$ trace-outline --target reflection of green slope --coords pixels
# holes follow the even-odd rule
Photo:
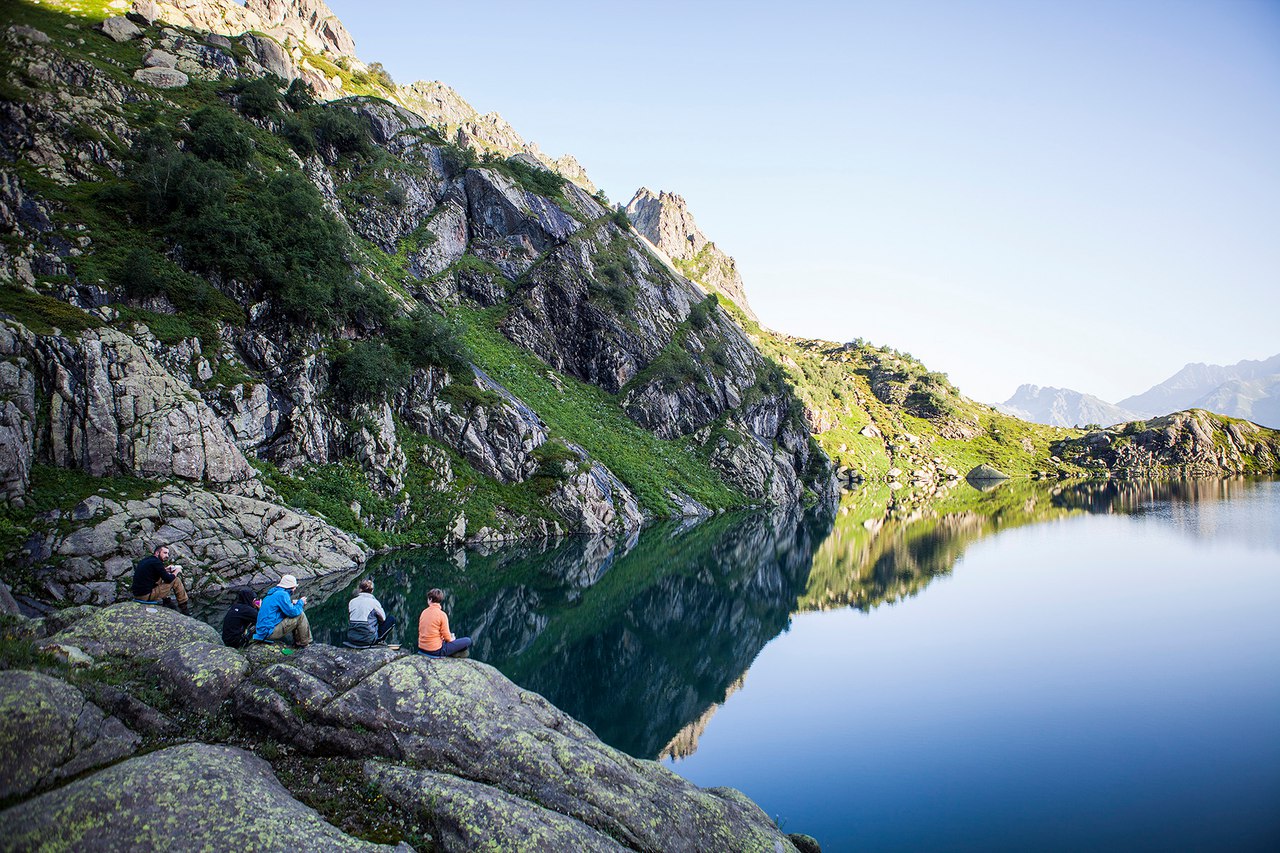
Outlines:
[[[1062,497],[1075,487],[1056,484],[1051,486],[1029,481],[1010,481],[987,493],[963,484],[909,519],[874,517],[874,504],[839,515],[832,532],[816,553],[806,589],[797,606],[799,610],[829,609],[848,606],[867,611],[917,594],[937,576],[949,573],[970,543],[1006,529],[1063,517],[1071,513]]]

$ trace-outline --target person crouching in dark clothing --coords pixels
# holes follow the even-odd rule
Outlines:
[[[259,606],[251,589],[243,587],[237,591],[237,598],[225,616],[222,625],[222,638],[226,646],[237,648],[245,646],[253,637],[259,610]]]
[[[189,613],[189,601],[187,592],[183,583],[179,576],[182,571],[181,565],[168,565],[169,549],[165,544],[156,547],[151,555],[140,560],[135,567],[132,585],[134,600],[141,602],[157,602],[186,614]],[[168,600],[171,594],[176,597],[176,606]]]

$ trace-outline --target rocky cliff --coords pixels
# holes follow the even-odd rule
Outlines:
[[[758,320],[748,302],[743,282],[733,258],[727,255],[708,239],[698,227],[682,196],[664,191],[656,194],[642,186],[624,208],[636,230],[684,274],[709,292],[723,294],[752,321]]]

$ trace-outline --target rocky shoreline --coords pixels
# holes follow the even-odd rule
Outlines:
[[[0,819],[9,830],[0,849],[124,848],[178,843],[216,848],[372,849],[385,845],[417,850],[532,849],[637,850],[816,850],[812,838],[782,833],[759,807],[734,789],[696,787],[653,761],[638,760],[605,745],[586,727],[478,660],[432,660],[388,649],[352,650],[316,645],[298,651],[264,644],[243,652],[224,647],[212,627],[163,608],[124,603],[104,608],[78,607],[35,620],[6,615],[0,676],[0,748],[9,759],[0,773]]]

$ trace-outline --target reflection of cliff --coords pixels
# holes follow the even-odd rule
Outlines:
[[[830,521],[792,514],[724,516],[689,528],[673,523],[654,527],[629,542],[584,537],[457,559],[437,549],[399,552],[370,562],[377,593],[407,629],[403,636],[412,644],[426,589],[439,585],[449,593],[446,607],[455,632],[474,636],[473,656],[492,664],[516,681],[591,726],[603,740],[634,755],[652,759],[686,725],[724,699],[764,645],[785,628],[794,602],[804,586],[814,551],[830,528]],[[350,588],[312,611],[319,640],[341,643]]]
[[[798,610],[830,609],[848,606],[867,610],[917,594],[936,577],[947,574],[972,542],[1003,530],[1068,516],[1073,513],[1146,515],[1158,512],[1165,520],[1192,535],[1227,535],[1260,547],[1280,546],[1271,524],[1241,525],[1239,530],[1222,530],[1212,505],[1228,498],[1239,498],[1252,489],[1276,484],[1242,478],[1162,481],[1087,481],[1068,483],[1005,481],[986,493],[966,486],[906,518],[877,517],[878,504],[871,507],[872,518],[852,507],[843,508],[830,535],[818,549],[806,589],[798,604]],[[1231,518],[1247,517],[1238,504]]]
[[[805,592],[797,603],[799,611],[848,607],[865,610],[913,596],[938,576],[948,573],[970,543],[1005,529],[1065,516],[1071,511],[1059,503],[1064,486],[1046,486],[1030,481],[1009,481],[987,493],[966,486],[907,518],[864,518],[855,512],[840,515],[829,538],[818,548]]]

